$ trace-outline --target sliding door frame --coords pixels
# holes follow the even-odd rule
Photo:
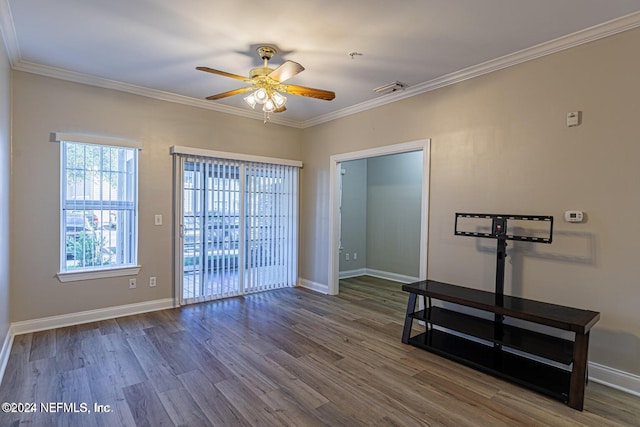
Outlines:
[[[245,168],[248,163],[255,163],[288,166],[302,168],[303,162],[295,160],[249,155],[182,146],[170,146],[170,153],[173,157],[173,245],[174,261],[173,265],[174,281],[174,303],[176,307],[182,305],[183,291],[183,271],[184,255],[182,249],[182,225],[184,209],[182,190],[184,175],[184,156],[190,156],[229,160],[241,163],[240,188],[244,188],[246,177]],[[240,267],[239,276],[241,293],[244,292],[244,269]],[[240,200],[240,214],[244,216],[246,212],[244,192]],[[299,219],[295,230],[296,238],[296,252],[299,245]],[[242,243],[245,239],[245,227],[240,227],[240,237]],[[244,266],[244,251],[239,250],[240,260]],[[300,191],[299,186],[296,182],[296,192]],[[299,214],[299,209],[296,205],[295,212]],[[299,204],[299,193],[297,200]]]

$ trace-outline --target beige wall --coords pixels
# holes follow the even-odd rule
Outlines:
[[[11,123],[11,74],[10,65],[4,47],[4,43],[0,33],[0,237],[0,285],[0,350],[9,330],[9,303],[10,293],[9,289],[10,279],[10,253],[10,242],[9,238],[10,222],[10,185]]]
[[[527,297],[601,311],[602,318],[592,334],[591,361],[640,375],[640,318],[635,245],[639,234],[635,214],[640,208],[634,188],[640,180],[638,128],[640,56],[632,54],[640,44],[640,30],[634,30],[372,110],[303,130],[299,130],[118,92],[19,72],[13,72],[13,164],[11,216],[11,322],[172,297],[171,161],[168,151],[173,144],[304,160],[301,178],[301,214],[300,277],[327,285],[329,155],[427,138],[432,138],[429,262],[429,278],[488,289],[492,288],[495,261],[491,246],[470,238],[453,237],[453,212],[466,210],[555,215],[557,222],[553,245],[512,245],[506,291]],[[59,145],[49,142],[50,131],[82,132],[138,139],[145,145],[140,158],[140,272],[138,290],[128,290],[126,277],[60,284],[55,277],[59,264]],[[589,220],[582,224],[566,224],[561,219],[564,210],[583,209]],[[564,126],[566,112],[583,110],[583,124],[575,129]],[[3,128],[0,138],[0,165],[6,165],[8,132]],[[6,271],[0,268],[0,301],[6,292]],[[0,65],[0,81],[6,90],[8,67]],[[153,227],[153,214],[164,214],[164,226]],[[158,278],[157,289],[145,286],[152,274]],[[6,105],[0,108],[0,123],[7,123]],[[0,333],[6,324],[0,304]],[[0,206],[6,206],[7,196],[0,192]],[[6,247],[6,239],[0,245],[0,260]]]
[[[640,108],[640,55],[635,54],[640,44],[640,28],[391,104],[304,130],[305,177],[302,188],[300,277],[310,281],[327,285],[329,166],[331,155],[431,137],[431,179],[429,225],[428,278],[492,290],[495,270],[494,244],[483,240],[453,236],[454,211],[468,211],[554,215],[556,231],[552,245],[522,243],[511,245],[506,291],[517,295],[601,312],[601,319],[592,332],[590,361],[640,375],[640,322],[638,274],[640,232],[636,216],[640,206],[636,188],[640,179],[640,146],[638,120]],[[588,220],[581,224],[569,224],[562,220],[564,210],[585,210]],[[583,124],[569,129],[564,123],[567,111],[583,110]]]
[[[300,130],[210,111],[21,72],[14,72],[13,135],[14,150],[13,167],[11,302],[11,318],[12,322],[172,297],[172,159],[168,151],[171,145],[182,145],[216,150],[301,160]],[[139,190],[139,262],[142,266],[138,279],[138,289],[129,290],[127,277],[60,283],[55,277],[59,267],[59,144],[49,142],[49,134],[56,131],[86,133],[135,139],[144,143],[140,157]],[[153,226],[154,214],[163,214],[163,226]],[[149,276],[157,276],[157,288],[148,287]]]

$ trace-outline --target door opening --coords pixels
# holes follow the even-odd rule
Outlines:
[[[341,163],[354,160],[366,159],[394,154],[413,152],[422,152],[422,166],[420,206],[420,240],[418,246],[419,267],[418,276],[420,280],[426,279],[427,273],[429,187],[430,139],[416,141],[332,156],[330,160],[330,229],[331,233],[329,247],[328,293],[334,295],[339,292],[339,273],[341,242],[341,196],[342,186]]]

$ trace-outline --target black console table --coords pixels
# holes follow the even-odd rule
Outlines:
[[[589,331],[599,319],[599,313],[463,287],[430,280],[403,285],[402,289],[409,293],[409,297],[402,339],[403,343],[415,346],[532,389],[567,403],[572,408],[582,411],[587,373],[587,360]],[[527,329],[528,324],[537,324],[575,333],[575,338],[571,340]],[[432,306],[432,299],[480,310],[495,315],[492,319],[462,313],[451,304],[441,304],[447,307]],[[413,320],[425,321],[427,332],[411,337]],[[510,325],[508,318],[523,320],[526,327]],[[418,295],[423,298],[425,308],[420,310],[415,309]]]

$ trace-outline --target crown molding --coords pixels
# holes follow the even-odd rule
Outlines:
[[[303,129],[352,115],[470,79],[600,39],[629,30],[640,27],[640,12],[636,12],[541,44],[476,65],[418,84],[401,91],[386,95],[304,121],[291,120],[275,115],[271,116],[270,123]],[[151,98],[225,113],[257,120],[263,120],[262,113],[153,89],[30,62],[22,61],[8,0],[0,0],[0,28],[12,68],[17,70],[84,84],[121,91]]]
[[[73,82],[80,83],[103,88],[111,89],[155,99],[201,108],[263,121],[263,114],[253,111],[225,105],[213,102],[131,84],[58,68],[37,64],[27,61],[20,60],[13,67],[14,70],[22,71]],[[299,127],[298,122],[271,115],[269,123],[280,124],[292,127]]]
[[[408,87],[407,89],[389,94],[302,122],[302,129],[331,121],[375,108],[470,79],[568,49],[626,31],[640,27],[640,11],[574,33],[479,64],[448,74],[426,82]]]
[[[12,67],[17,63],[20,57],[20,53],[17,41],[17,37],[13,23],[13,18],[8,0],[0,0],[0,36],[2,37],[9,60]]]

